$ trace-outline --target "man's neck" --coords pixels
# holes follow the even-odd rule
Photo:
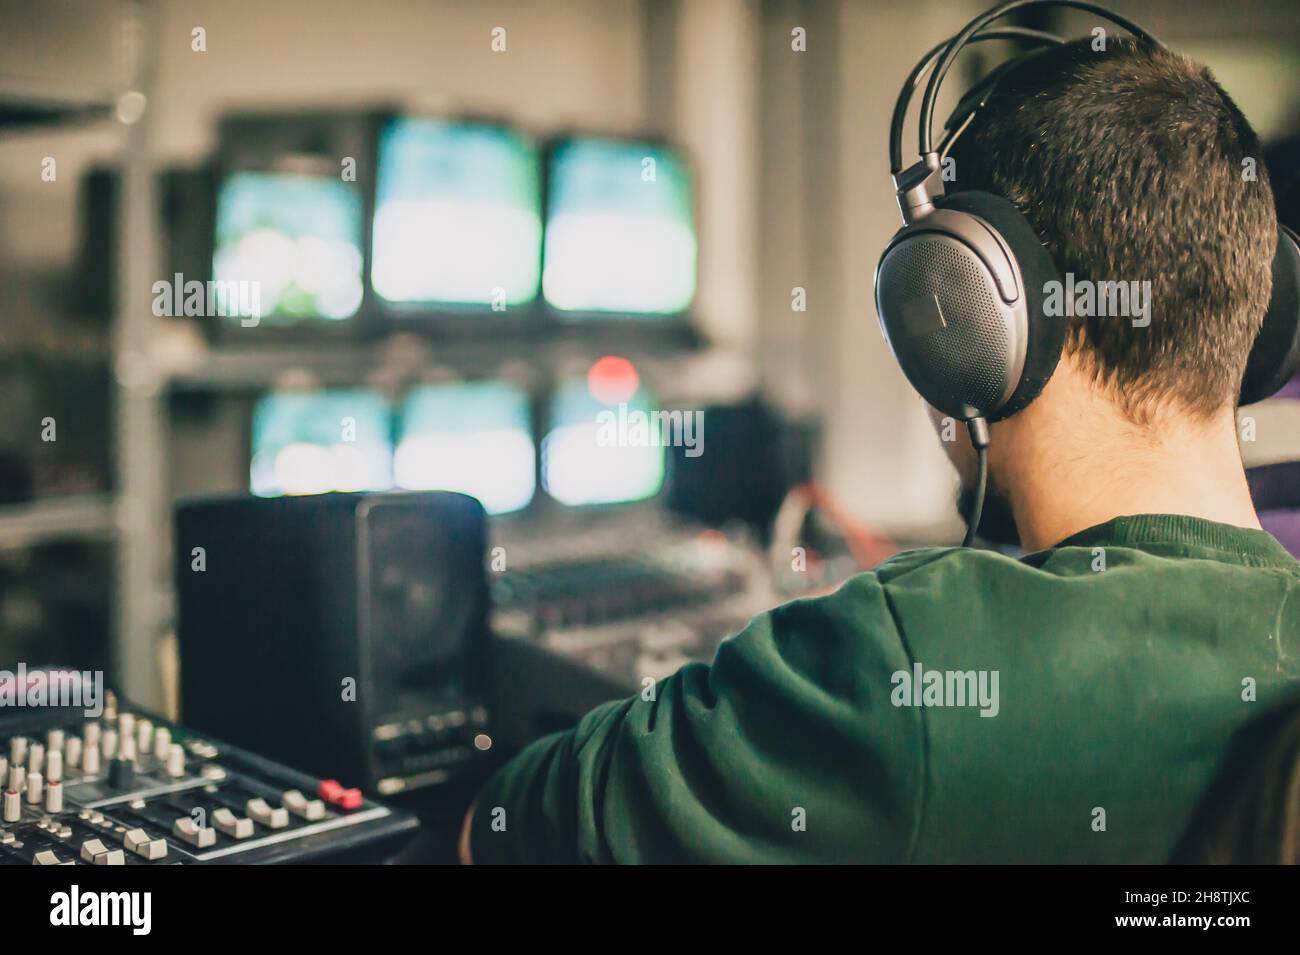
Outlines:
[[[1152,513],[1185,515],[1247,528],[1260,529],[1245,477],[1235,433],[1235,416],[1229,408],[1210,421],[1171,415],[1149,426],[1136,426],[1108,408],[1091,408],[1079,415],[1017,436],[1017,452],[1004,469],[1001,491],[1009,498],[1025,551],[1045,549],[1082,530],[1120,516]]]

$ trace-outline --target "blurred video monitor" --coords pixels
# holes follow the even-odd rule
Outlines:
[[[410,390],[404,406],[395,456],[396,485],[405,489],[458,491],[476,497],[490,514],[503,514],[527,507],[534,495],[536,458],[531,429],[528,397],[520,389],[502,382],[482,381],[422,386]]]
[[[253,411],[250,486],[253,493],[262,497],[347,491],[387,490],[392,487],[391,407],[388,401],[376,392],[359,389],[270,393],[259,400]]]
[[[612,313],[634,316],[674,316],[688,310],[696,291],[697,242],[694,223],[693,189],[690,171],[683,159],[668,147],[625,141],[582,137],[556,143],[550,154],[543,282],[544,297],[553,308],[580,318],[584,313]]]
[[[391,121],[381,133],[372,255],[372,282],[375,292],[399,312],[427,308],[518,306],[535,300],[539,283],[541,246],[540,162],[536,144],[524,134],[502,127],[434,119],[406,118]]]
[[[254,171],[235,172],[220,183],[217,194],[213,275],[217,312],[230,322],[252,316],[267,326],[290,326],[308,322],[343,322],[357,314],[363,298],[363,202],[359,187],[334,175]]]
[[[547,432],[542,443],[543,485],[550,496],[564,505],[575,506],[632,502],[656,496],[664,481],[665,452],[653,428],[652,413],[658,410],[652,397],[638,381],[634,367],[624,359],[600,359],[585,378],[563,382],[553,395]]]

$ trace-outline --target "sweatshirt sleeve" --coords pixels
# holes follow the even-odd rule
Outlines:
[[[497,772],[479,795],[471,832],[471,852],[476,862],[713,863],[876,862],[906,860],[918,828],[923,782],[923,730],[918,710],[891,705],[891,675],[911,665],[876,575],[860,574],[828,597],[795,601],[755,618],[746,629],[722,644],[712,665],[690,664],[641,695],[597,707],[573,729],[538,740]]]

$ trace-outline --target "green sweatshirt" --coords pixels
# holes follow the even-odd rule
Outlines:
[[[572,730],[537,741],[491,778],[478,799],[470,843],[475,862],[1165,862],[1243,727],[1300,698],[1300,566],[1270,535],[1181,516],[1154,515],[1118,518],[1018,560],[987,551],[941,548],[909,551],[851,579],[831,596],[795,601],[764,614],[722,645],[712,665],[690,664],[643,696],[598,706]]]

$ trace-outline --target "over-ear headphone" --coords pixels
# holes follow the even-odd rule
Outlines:
[[[996,69],[961,100],[938,151],[932,147],[932,115],[944,77],[966,44],[995,39],[1021,39],[1043,48],[1067,42],[1056,35],[1017,27],[991,28],[987,25],[1020,8],[1050,6],[1082,9],[1119,26],[1156,49],[1165,45],[1128,19],[1084,0],[1009,0],[974,19],[953,38],[933,48],[909,74],[894,109],[890,137],[890,167],[904,226],[890,239],[877,265],[875,280],[877,312],[884,337],[911,385],[937,410],[966,422],[979,457],[979,479],[966,541],[969,545],[978,526],[986,476],[987,423],[1018,413],[1037,397],[1060,361],[1068,318],[1046,314],[1044,286],[1059,277],[1054,261],[1028,221],[1009,199],[980,190],[943,195],[941,158],[990,97],[999,77],[1019,59]],[[1240,393],[1241,405],[1264,399],[1280,389],[1300,367],[1300,239],[1280,225],[1273,270],[1273,291],[1266,317],[1249,357]],[[928,71],[929,77],[920,109],[919,162],[903,169],[901,137],[909,102]]]

